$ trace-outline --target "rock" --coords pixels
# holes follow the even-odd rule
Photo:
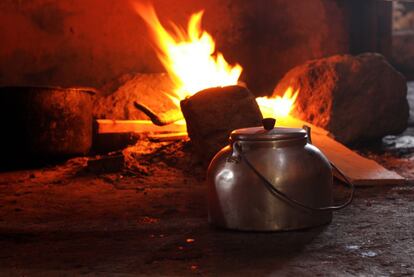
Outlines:
[[[236,129],[257,126],[261,126],[262,116],[254,96],[248,89],[240,86],[227,86],[229,87],[211,88],[201,91],[185,100],[181,101],[181,108],[187,124],[187,132],[198,155],[206,161],[208,161],[222,148],[228,144],[228,139],[231,132]]]
[[[339,141],[346,144],[377,139],[389,134],[396,134],[402,132],[407,126],[409,111],[407,99],[407,86],[405,78],[390,65],[381,54],[367,53],[358,56],[344,55],[338,55],[322,59],[310,61],[289,71],[274,90],[274,94],[280,95],[290,86],[300,91],[293,115],[301,119],[326,129]]]
[[[105,91],[120,84],[118,88],[115,92],[97,97],[94,107],[94,115],[96,118],[109,119],[129,120],[140,119],[149,119],[146,115],[134,107],[134,101],[141,103],[148,107],[157,114],[161,115],[179,111],[179,107],[174,104],[166,94],[170,94],[173,89],[173,84],[168,75],[164,73],[154,73],[152,74],[138,74],[130,76],[123,76],[117,81],[106,84],[102,90]]]

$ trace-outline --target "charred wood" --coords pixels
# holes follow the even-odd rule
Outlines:
[[[203,159],[208,160],[212,158],[221,148],[228,144],[228,138],[231,131],[235,129],[261,125],[262,116],[254,96],[248,89],[238,86],[229,86],[227,87],[211,88],[201,91],[194,95],[186,99],[181,101],[181,108],[187,124],[187,131],[196,151]]]

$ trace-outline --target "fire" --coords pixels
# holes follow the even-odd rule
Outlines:
[[[300,90],[296,90],[293,94],[293,88],[289,87],[286,91],[283,96],[277,96],[273,98],[264,97],[260,97],[256,98],[256,100],[264,117],[272,117],[274,118],[287,117],[294,108],[295,104],[299,91]]]
[[[207,88],[233,85],[237,84],[243,68],[237,64],[233,66],[228,64],[223,56],[220,52],[216,52],[215,43],[211,35],[201,28],[203,11],[192,14],[189,20],[187,31],[171,22],[172,32],[167,31],[158,18],[153,6],[149,4],[135,3],[134,5],[137,12],[147,24],[151,31],[156,45],[158,57],[167,71],[174,84],[175,88],[169,96],[178,107],[181,100]]]
[[[168,31],[161,23],[152,4],[133,3],[136,11],[146,23],[151,31],[155,44],[158,57],[167,71],[174,85],[174,90],[168,95],[178,108],[180,101],[204,89],[215,87],[220,87],[232,85],[237,85],[243,68],[238,64],[232,65],[228,64],[222,53],[216,51],[215,46],[215,42],[211,35],[201,28],[203,11],[192,14],[189,19],[187,29],[182,28],[173,23],[171,25],[172,31]],[[282,97],[278,96],[274,98],[261,97],[257,98],[257,102],[264,117],[274,117],[278,118],[288,116],[294,106],[299,91],[294,92],[290,86]],[[181,114],[179,110],[171,112],[171,118],[178,118],[173,114],[177,113]],[[185,124],[183,120],[181,124]]]

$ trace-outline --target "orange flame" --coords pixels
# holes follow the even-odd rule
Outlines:
[[[158,57],[167,71],[174,84],[175,88],[172,94],[168,95],[178,107],[181,100],[194,94],[201,90],[212,87],[218,87],[232,85],[236,85],[242,71],[242,67],[237,64],[233,66],[228,64],[220,52],[215,53],[215,43],[211,35],[202,29],[201,26],[203,11],[190,15],[187,31],[171,22],[173,32],[168,32],[160,22],[153,6],[147,4],[135,3],[134,5],[137,12],[147,24],[151,31],[156,44]]]
[[[167,31],[160,21],[152,5],[137,2],[133,4],[136,11],[146,23],[151,31],[156,47],[158,57],[167,71],[175,87],[171,94],[167,94],[178,107],[181,100],[207,88],[233,85],[237,85],[243,68],[238,64],[230,66],[220,52],[216,52],[214,40],[210,34],[201,28],[203,11],[191,15],[186,30],[173,23],[171,25],[173,32]],[[294,92],[290,86],[282,97],[278,96],[274,98],[262,97],[257,98],[257,102],[264,117],[274,117],[278,118],[288,116],[293,108],[299,91]]]
[[[281,117],[287,117],[294,108],[295,104],[299,91],[300,90],[296,90],[293,94],[293,88],[289,87],[286,91],[283,96],[277,96],[273,98],[264,97],[260,97],[256,98],[258,104],[263,116],[266,117],[280,118]]]

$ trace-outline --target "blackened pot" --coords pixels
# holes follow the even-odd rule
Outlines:
[[[95,91],[89,88],[30,87],[0,87],[0,116],[2,133],[0,137],[1,148],[3,153],[0,158],[1,165],[18,164],[30,161],[43,161],[87,154],[91,148],[92,140],[92,102]]]

